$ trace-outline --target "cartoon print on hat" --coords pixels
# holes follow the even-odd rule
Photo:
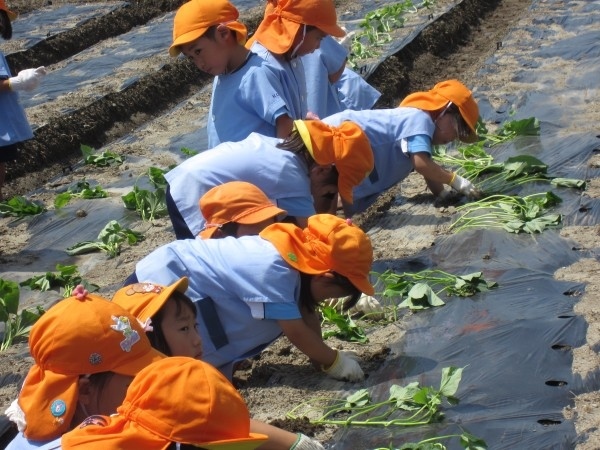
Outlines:
[[[126,295],[134,295],[137,293],[161,293],[164,287],[151,283],[147,283],[137,283],[130,285],[126,291]]]
[[[129,320],[126,316],[110,316],[115,323],[115,325],[111,325],[111,329],[122,332],[125,339],[120,343],[121,348],[126,352],[130,352],[133,345],[139,341],[140,337],[136,330],[132,330],[131,324]]]

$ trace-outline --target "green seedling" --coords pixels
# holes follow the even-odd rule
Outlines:
[[[451,405],[459,404],[455,395],[462,376],[463,368],[447,367],[442,370],[442,376],[439,390],[432,387],[421,387],[418,382],[413,382],[405,386],[391,385],[389,392],[389,399],[382,401],[374,401],[367,389],[362,389],[344,398],[339,399],[321,398],[314,398],[300,404],[287,413],[288,418],[295,419],[307,416],[312,424],[326,424],[342,426],[359,426],[382,427],[398,426],[409,427],[423,425],[439,421],[444,417],[440,408],[444,400]]]
[[[426,270],[415,273],[394,273],[391,269],[380,274],[374,273],[384,286],[382,297],[398,299],[403,299],[398,308],[406,307],[413,310],[427,309],[431,307],[441,306],[445,304],[441,297],[442,293],[447,296],[469,297],[481,292],[485,292],[498,286],[496,282],[489,282],[484,279],[482,272],[475,272],[464,275],[455,275],[439,270]]]
[[[166,187],[167,183],[164,177],[165,171],[159,168],[151,167],[147,172],[140,175],[136,181],[132,191],[122,196],[123,203],[127,209],[137,211],[143,221],[151,221],[168,214],[166,203]],[[154,191],[139,188],[138,183],[142,176],[147,176],[155,189]]]
[[[396,447],[392,445],[388,447],[381,447],[373,450],[447,450],[447,447],[439,441],[448,440],[457,437],[460,439],[460,445],[467,450],[487,450],[487,445],[485,441],[469,433],[463,431],[461,434],[454,434],[442,436],[438,436],[424,439],[416,443],[408,443],[404,444],[400,447]]]
[[[103,167],[113,164],[119,165],[123,163],[123,157],[113,152],[108,151],[104,151],[99,154],[95,154],[95,149],[89,146],[85,145],[81,145],[80,149],[82,152],[85,164],[98,166]]]
[[[525,197],[498,195],[491,196],[483,200],[469,203],[457,208],[457,212],[463,214],[451,224],[450,230],[456,232],[472,228],[500,228],[513,233],[525,232],[530,234],[539,233],[548,228],[560,225],[563,217],[559,214],[544,214],[546,210],[560,203],[562,199],[551,192],[530,195]]]
[[[0,322],[4,322],[4,333],[0,347],[0,351],[5,351],[14,343],[19,340],[26,340],[33,324],[39,319],[44,312],[43,308],[38,306],[35,311],[24,309],[19,314],[19,287],[16,282],[5,280],[0,278]]]
[[[19,218],[27,216],[40,214],[46,210],[45,206],[27,199],[22,196],[15,196],[6,201],[0,202],[0,214],[7,216],[19,217]]]
[[[195,150],[185,147],[183,147],[179,150],[186,156],[191,157],[197,155],[199,152]]]
[[[143,235],[128,228],[123,228],[116,220],[112,220],[107,224],[99,234],[97,241],[86,241],[78,243],[66,249],[68,255],[76,255],[99,251],[106,252],[110,259],[120,254],[123,242],[127,242],[130,245],[134,245],[144,239]]]
[[[336,330],[327,330],[322,333],[324,339],[334,336],[347,341],[363,343],[367,343],[368,339],[363,328],[357,325],[348,313],[341,313],[333,306],[322,306],[320,309],[322,317],[322,325],[328,324],[336,326]]]
[[[99,286],[83,280],[76,265],[66,265],[56,264],[56,272],[46,272],[45,274],[32,277],[20,283],[20,286],[26,286],[33,290],[37,290],[44,292],[52,289],[63,288],[63,298],[71,296],[73,289],[80,284],[84,286],[90,293],[98,290]]]
[[[68,204],[72,198],[92,199],[103,198],[108,198],[108,193],[99,184],[92,188],[87,181],[84,180],[79,182],[74,186],[69,187],[67,191],[57,195],[54,201],[54,205],[56,209],[62,208]]]
[[[489,133],[486,127],[482,123],[478,123],[477,131],[479,136],[486,141],[486,145],[490,147],[500,144],[513,139],[518,136],[538,136],[540,133],[540,125],[539,120],[534,117],[526,118],[527,119],[505,121],[496,133]]]

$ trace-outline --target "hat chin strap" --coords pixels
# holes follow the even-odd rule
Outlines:
[[[303,29],[302,37],[299,43],[296,45],[291,53],[290,58],[294,58],[301,45],[305,42],[304,41],[306,34],[306,24],[303,24],[303,26],[302,31]]]

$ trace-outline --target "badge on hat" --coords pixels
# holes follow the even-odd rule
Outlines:
[[[125,294],[129,296],[140,293],[144,294],[149,293],[154,293],[158,294],[163,291],[163,287],[152,283],[137,283],[130,285]]]
[[[133,345],[140,340],[140,337],[136,330],[132,329],[131,324],[128,317],[124,316],[111,316],[116,325],[111,325],[111,328],[122,333],[125,339],[120,343],[121,348],[126,352],[130,352]]]
[[[67,408],[65,403],[62,399],[58,399],[53,401],[50,407],[51,414],[55,417],[55,421],[58,425],[62,425],[64,422],[64,418],[61,416],[64,416]]]

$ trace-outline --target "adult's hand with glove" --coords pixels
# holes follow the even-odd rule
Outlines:
[[[41,80],[46,74],[46,70],[44,66],[41,66],[35,69],[26,69],[22,70],[14,77],[8,79],[11,90],[16,91],[30,91],[34,89],[39,85]]]
[[[481,197],[482,193],[468,180],[453,172],[449,185],[454,189],[460,193],[471,199],[476,199]]]
[[[290,450],[325,450],[325,448],[318,442],[301,433],[298,433],[298,437],[296,441],[290,448]]]
[[[323,367],[323,370],[331,377],[339,380],[356,381],[361,381],[364,377],[364,373],[357,360],[359,359],[357,355],[351,352],[341,351],[337,350],[336,358],[332,365],[328,368]]]

